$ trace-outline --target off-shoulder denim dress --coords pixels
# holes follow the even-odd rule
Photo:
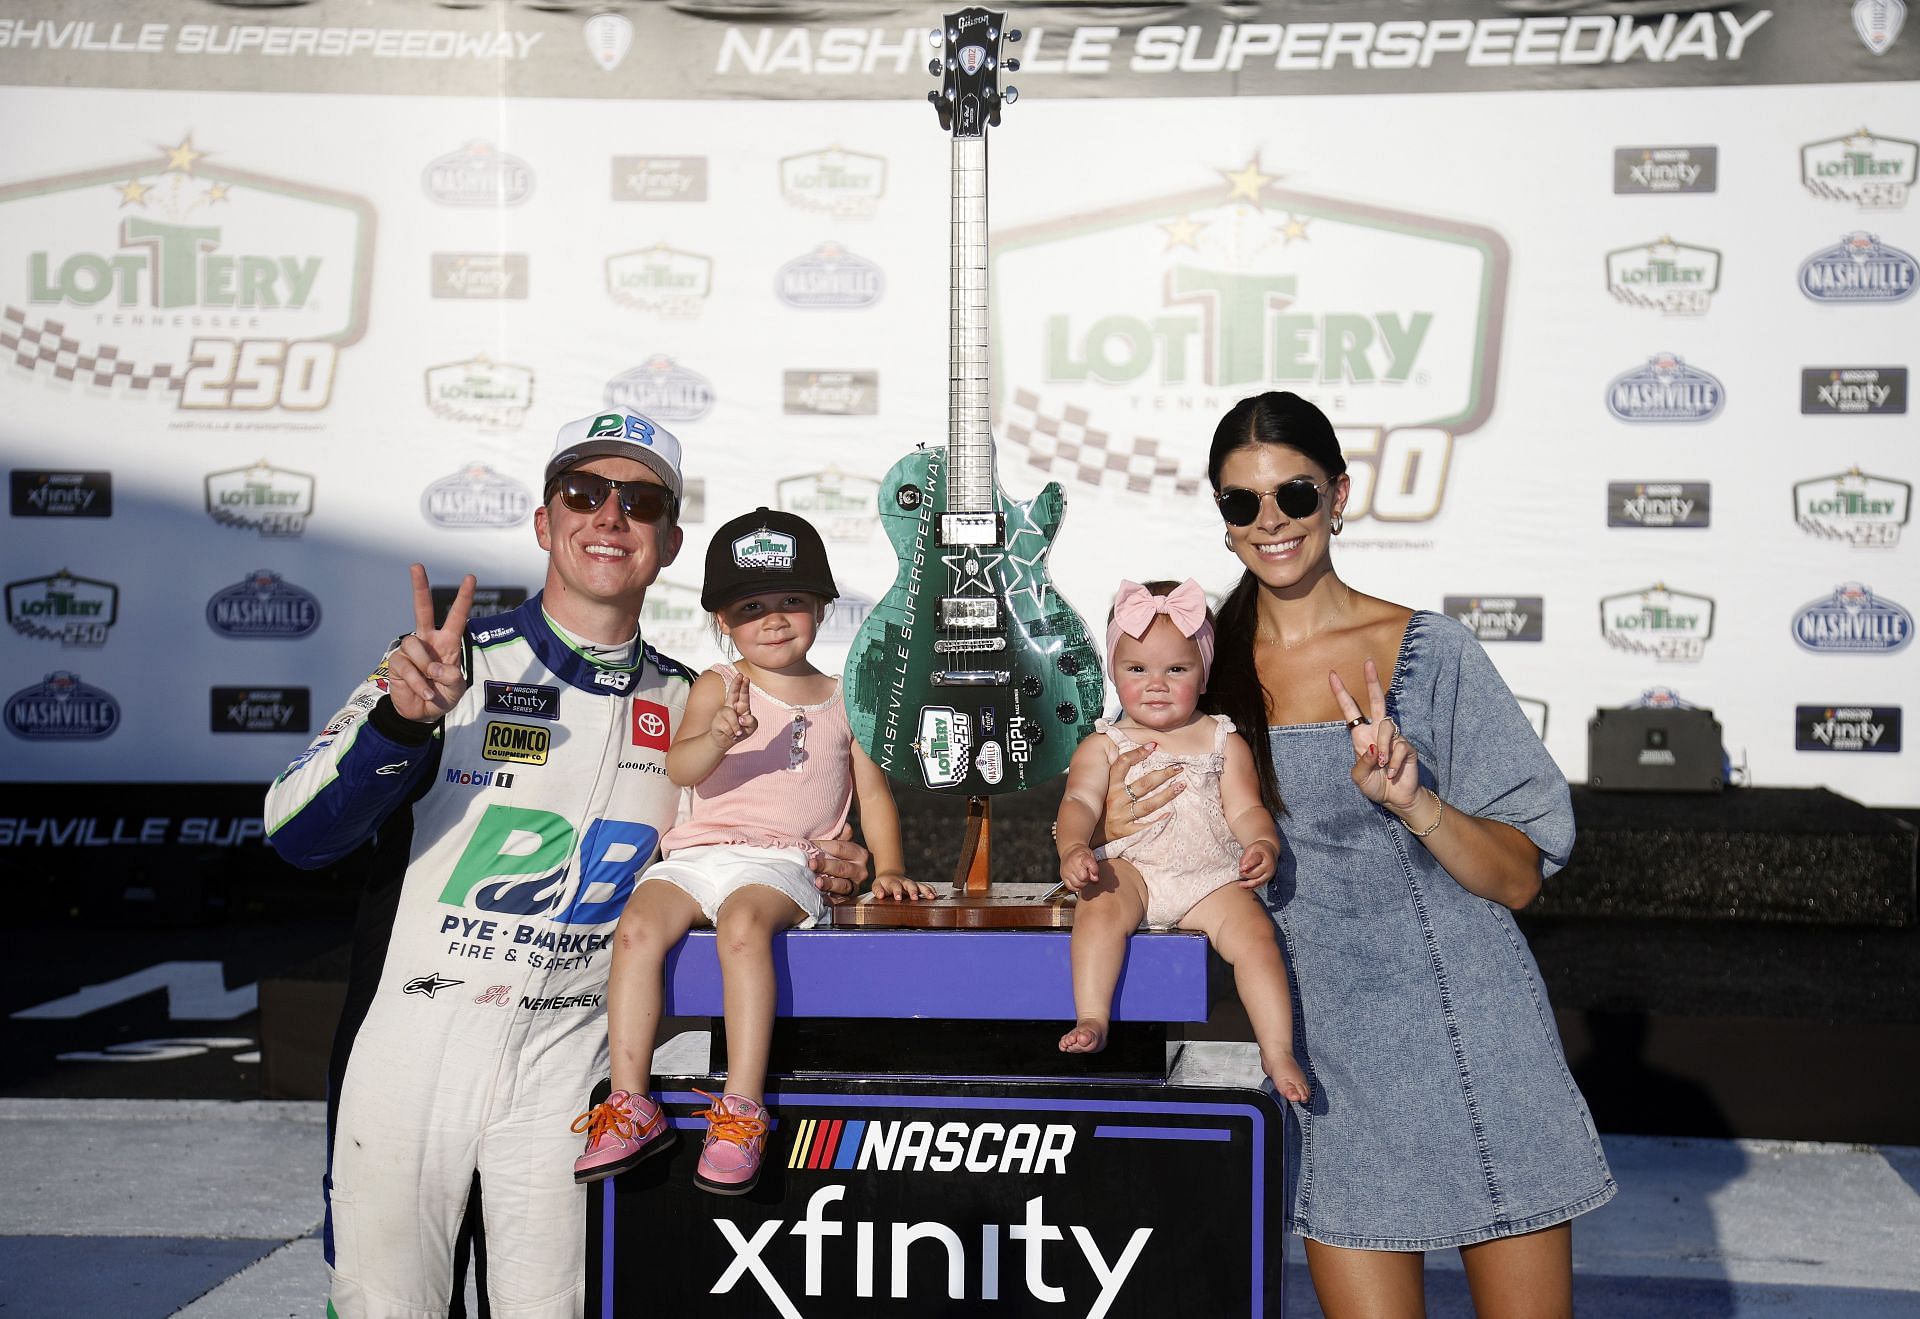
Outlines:
[[[1343,723],[1273,727],[1269,733],[1283,804],[1281,861],[1267,893],[1285,951],[1294,994],[1296,1055],[1313,1083],[1310,1102],[1287,1106],[1288,1229],[1331,1245],[1405,1251],[1453,1247],[1547,1227],[1603,1204],[1616,1190],[1585,1102],[1571,1078],[1535,962],[1508,909],[1462,889],[1395,817],[1363,798],[1351,781],[1352,741]],[[1448,802],[1448,826],[1457,812],[1499,820],[1522,830],[1540,849],[1547,876],[1563,866],[1574,837],[1567,783],[1477,641],[1445,616],[1417,611],[1408,626],[1387,695],[1388,712],[1420,754],[1422,780]]]

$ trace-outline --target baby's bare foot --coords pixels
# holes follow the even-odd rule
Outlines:
[[[1271,1079],[1277,1092],[1285,1099],[1301,1103],[1307,1102],[1311,1095],[1311,1088],[1303,1070],[1290,1051],[1262,1047],[1261,1055],[1263,1069]]]
[[[1105,1022],[1089,1018],[1080,1018],[1074,1028],[1061,1037],[1059,1047],[1061,1051],[1071,1053],[1097,1053],[1105,1048],[1107,1026]]]

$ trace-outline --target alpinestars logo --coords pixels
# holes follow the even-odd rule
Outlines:
[[[0,263],[0,345],[21,369],[104,390],[169,391],[181,410],[312,411],[328,406],[340,350],[360,340],[366,325],[374,211],[365,198],[233,168],[220,151],[197,147],[191,132],[156,156],[0,187],[0,225],[17,238],[15,264]]]
[[[420,995],[432,998],[441,990],[457,986],[466,982],[461,980],[448,978],[436,972],[429,975],[416,977],[408,981],[401,991],[405,994]]]
[[[997,422],[1010,451],[1038,471],[1067,482],[1157,497],[1194,498],[1205,484],[1205,437],[1175,418],[1220,414],[1242,397],[1266,389],[1291,389],[1321,405],[1336,425],[1352,479],[1347,520],[1426,521],[1441,511],[1454,439],[1481,426],[1494,406],[1509,257],[1505,240],[1484,226],[1282,188],[1256,157],[1237,168],[1219,168],[1211,186],[998,233],[990,250]]]

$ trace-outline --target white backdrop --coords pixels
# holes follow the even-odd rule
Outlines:
[[[436,582],[537,589],[543,565],[526,515],[557,426],[622,399],[672,419],[697,487],[685,554],[650,595],[646,638],[696,666],[713,655],[697,605],[701,553],[716,522],[765,502],[818,518],[847,600],[819,657],[826,667],[895,567],[872,510],[873,483],[908,446],[945,441],[948,142],[919,100],[654,100],[9,86],[0,91],[8,133],[0,166],[0,441],[15,490],[3,548],[11,627],[0,632],[0,697],[11,697],[0,777],[41,782],[264,781],[293,755],[408,620],[406,563],[421,558]],[[989,139],[1000,481],[1017,498],[1062,478],[1070,510],[1053,558],[1055,582],[1089,616],[1102,615],[1118,578],[1194,575],[1218,593],[1234,574],[1199,481],[1214,421],[1243,394],[1296,387],[1336,417],[1363,479],[1376,453],[1381,486],[1335,546],[1340,572],[1364,591],[1470,615],[1571,779],[1585,778],[1587,718],[1648,694],[1712,707],[1755,785],[1826,785],[1872,805],[1920,802],[1914,753],[1887,752],[1920,670],[1911,636],[1920,583],[1905,517],[1919,439],[1903,386],[1920,338],[1920,299],[1820,303],[1798,285],[1801,264],[1858,231],[1899,252],[1920,252],[1916,207],[1819,196],[1803,178],[1803,147],[1868,130],[1886,182],[1920,129],[1920,83],[1833,84],[1074,99],[1037,78]],[[1627,422],[1608,411],[1610,383],[1666,353],[1714,377],[1703,422]],[[263,570],[312,595],[319,622],[299,638],[222,635],[208,602]],[[1617,150],[1680,146],[1712,151],[1712,191],[1616,191]],[[1803,371],[1898,368],[1900,412],[1802,411]],[[1706,526],[1609,526],[1610,484],[1706,486]],[[1866,588],[1836,606],[1898,649],[1853,654],[1796,642],[1797,616],[1849,583]],[[1886,728],[1877,754],[1795,749],[1802,706]],[[49,515],[46,474],[111,473],[111,517]],[[1875,512],[1802,517],[1795,485],[1855,470]],[[209,505],[209,477],[262,464],[278,502]],[[1633,290],[1687,289],[1690,315],[1630,303],[1608,287],[1622,265],[1652,271]],[[313,622],[311,604],[281,601],[220,616],[297,632]],[[64,714],[92,688],[111,699],[114,726],[101,727]],[[1089,454],[1124,468],[1088,482]]]

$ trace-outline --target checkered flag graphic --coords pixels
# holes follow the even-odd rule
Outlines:
[[[91,352],[83,350],[81,343],[67,334],[64,323],[48,319],[33,324],[23,310],[8,305],[0,315],[0,354],[10,354],[15,364],[30,371],[48,368],[57,379],[68,381],[82,379],[107,389],[122,381],[140,392],[155,388],[179,392],[185,379],[171,364],[159,364],[147,369],[119,358],[117,348],[106,344]]]
[[[1122,440],[1092,426],[1086,409],[1068,404],[1051,410],[1035,392],[1016,388],[1003,416],[1001,431],[1006,442],[1025,451],[1027,465],[1056,479],[1110,489],[1123,489],[1133,493],[1190,496],[1202,489],[1203,477],[1182,474],[1175,459],[1160,454],[1160,440],[1144,435]]]

